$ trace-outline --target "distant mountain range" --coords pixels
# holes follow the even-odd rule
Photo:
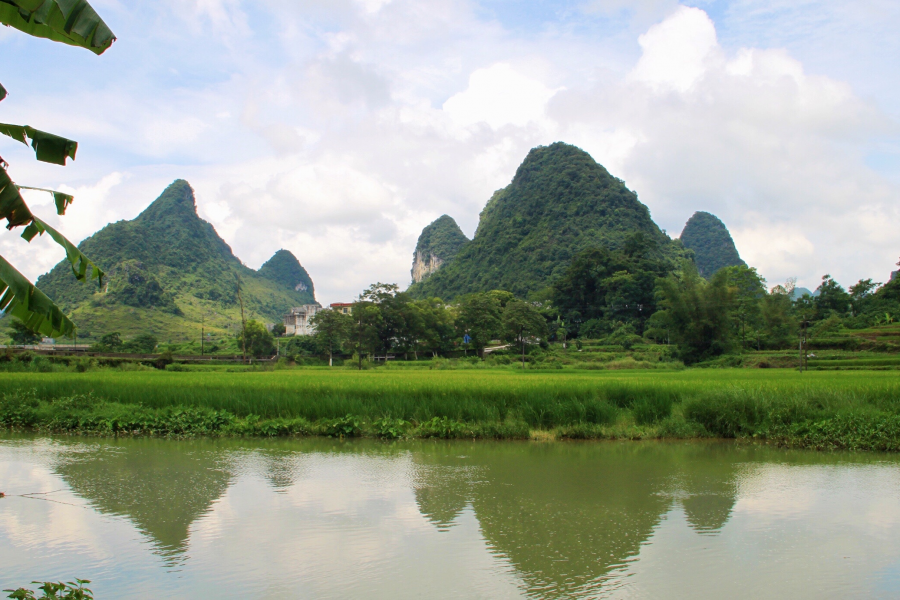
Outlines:
[[[413,283],[409,290],[415,297],[431,296],[449,300],[466,293],[502,289],[523,296],[544,289],[567,268],[573,256],[591,246],[602,246],[617,250],[637,235],[652,253],[673,263],[690,255],[679,241],[670,239],[651,219],[649,211],[625,185],[580,148],[562,143],[532,149],[507,187],[496,192],[482,211],[474,238],[469,242],[449,216],[442,217],[424,229],[417,246],[413,267]]]
[[[103,290],[78,283],[71,275],[69,264],[63,261],[37,280],[37,285],[74,318],[81,336],[102,334],[117,331],[124,335],[149,332],[164,340],[198,339],[201,322],[209,332],[234,332],[240,323],[238,277],[247,317],[275,323],[293,306],[316,303],[313,281],[290,251],[280,250],[257,271],[244,266],[211,225],[198,216],[193,191],[185,180],[176,180],[136,218],[110,224],[82,242],[78,247],[108,274]]]

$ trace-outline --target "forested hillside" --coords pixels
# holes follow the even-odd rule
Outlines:
[[[698,211],[687,222],[680,238],[684,246],[694,252],[694,260],[701,276],[708,278],[715,274],[720,268],[735,266],[746,266],[745,262],[741,259],[730,233],[722,221],[710,213]]]
[[[469,242],[454,219],[445,214],[439,218],[424,228],[418,240],[413,259],[411,274],[414,283],[420,282],[454,258],[462,247]]]
[[[289,251],[282,249],[274,254],[269,260],[260,267],[258,274],[299,293],[310,302],[315,302],[314,293],[314,285],[308,273],[300,264],[295,256]]]
[[[68,313],[72,314],[82,336],[118,331],[124,335],[153,332],[160,336],[181,338],[204,322],[210,330],[233,331],[240,318],[237,278],[241,279],[243,301],[248,315],[269,322],[278,321],[291,306],[315,302],[312,281],[291,252],[281,250],[258,272],[244,266],[210,224],[197,215],[193,191],[186,181],[176,180],[134,220],[112,223],[82,242],[78,247],[108,273],[103,289],[82,285],[72,278],[68,263],[62,262],[38,279],[38,285]]]
[[[685,253],[681,244],[668,238],[651,219],[649,211],[626,186],[581,149],[561,142],[533,149],[518,169],[510,185],[494,194],[482,211],[474,239],[462,247],[455,258],[425,280],[412,286],[409,293],[419,297],[434,296],[448,300],[467,293],[497,289],[507,290],[521,297],[546,288],[566,270],[575,255],[588,248],[624,249],[627,241],[640,238],[640,245],[648,247],[648,256],[673,262]]]

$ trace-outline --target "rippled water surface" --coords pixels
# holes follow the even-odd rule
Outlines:
[[[562,443],[416,442],[392,444],[367,441],[305,440],[101,440],[0,435],[0,524],[0,589],[39,579],[90,578],[98,599],[127,597],[310,598],[796,598],[900,597],[900,459],[890,455],[796,452],[725,443]]]

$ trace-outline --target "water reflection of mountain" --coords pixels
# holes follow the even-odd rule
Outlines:
[[[53,468],[71,487],[76,494],[88,500],[101,512],[125,516],[152,539],[164,556],[174,559],[185,550],[191,524],[210,509],[211,505],[224,494],[231,478],[226,465],[224,450],[215,442],[148,439],[127,439],[80,442],[78,453],[67,454]]]
[[[445,531],[450,528],[457,517],[473,498],[473,487],[480,470],[470,464],[472,462],[461,447],[455,444],[425,445],[415,453],[416,470],[414,481],[414,491],[419,511],[441,531]]]
[[[730,518],[737,492],[736,471],[747,456],[731,444],[689,444],[674,456],[680,464],[677,470],[679,486],[683,494],[681,501],[687,521],[694,531],[703,534],[717,534]]]
[[[564,595],[600,584],[605,576],[636,554],[662,518],[681,496],[691,526],[702,532],[716,531],[727,521],[735,500],[734,462],[702,445],[636,444],[515,444],[507,442],[496,444],[447,445],[421,449],[413,454],[420,469],[416,497],[421,513],[440,526],[447,527],[467,503],[472,504],[486,539],[496,552],[508,558],[532,592],[544,596]]]

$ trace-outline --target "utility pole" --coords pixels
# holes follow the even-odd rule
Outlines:
[[[801,323],[799,338],[799,371],[802,373],[804,369],[804,362],[806,365],[806,370],[808,370],[808,359],[804,360],[804,346],[806,342],[806,335],[809,322],[808,320],[804,319]]]
[[[237,291],[240,305],[241,313],[242,333],[241,337],[242,341],[242,363],[246,364],[246,324],[244,311],[244,307],[242,299],[241,284],[241,280],[239,274],[235,272],[237,283]]]

